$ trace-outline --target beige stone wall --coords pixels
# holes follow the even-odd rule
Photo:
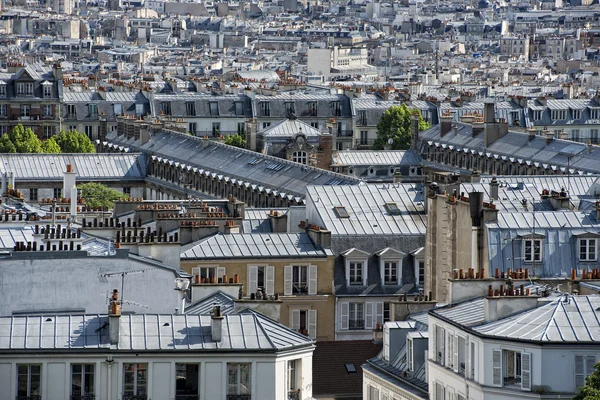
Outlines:
[[[319,259],[261,260],[223,260],[181,261],[181,269],[191,274],[194,267],[203,266],[213,266],[224,267],[229,278],[233,278],[237,273],[243,286],[243,297],[250,297],[247,292],[248,280],[248,271],[250,266],[273,266],[275,270],[274,291],[282,299],[280,322],[286,326],[290,326],[290,313],[292,309],[317,310],[317,340],[334,340],[334,316],[335,298],[332,285],[333,279],[334,257],[328,257]],[[284,267],[290,265],[317,265],[317,295],[283,296],[284,290]]]

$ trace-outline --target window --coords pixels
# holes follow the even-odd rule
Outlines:
[[[599,142],[599,140],[598,129],[591,129],[590,132],[590,140],[592,144],[598,144]]]
[[[339,101],[335,101],[331,102],[331,109],[332,115],[337,116],[341,116],[341,106]]]
[[[98,113],[97,104],[88,104],[88,111],[90,118],[96,118],[98,117]]]
[[[195,102],[187,102],[185,103],[186,111],[186,115],[189,116],[194,116],[196,115]]]
[[[176,363],[176,399],[187,399],[198,398],[199,390],[199,364],[188,364]]]
[[[245,122],[238,122],[237,125],[237,131],[238,135],[244,135],[245,133],[245,128],[246,126]]]
[[[216,277],[218,272],[216,267],[195,267],[192,272],[194,276],[196,283],[210,283],[213,281],[213,277]]]
[[[534,110],[533,113],[533,117],[534,121],[540,121],[542,119],[542,115],[543,111],[541,110]]]
[[[218,103],[216,102],[209,102],[209,111],[211,116],[218,116],[219,114],[219,110]]]
[[[503,375],[504,379],[504,385],[506,386],[521,385],[521,353],[513,351],[504,351],[505,360],[504,373]]]
[[[265,129],[271,126],[271,123],[269,122],[263,122],[262,125],[262,129]]]
[[[400,209],[395,202],[390,202],[386,203],[386,208],[389,214],[393,215],[397,215],[401,214],[401,210]]]
[[[384,278],[383,280],[385,285],[398,285],[398,263],[394,261],[384,261]]]
[[[388,322],[391,320],[390,312],[391,312],[390,306],[390,302],[384,302],[383,305],[383,323]]]
[[[442,383],[435,382],[435,400],[445,400],[445,388]]]
[[[288,118],[295,114],[295,107],[294,102],[285,102],[285,105],[286,115]]]
[[[53,191],[53,197],[56,199],[60,199],[62,196],[62,188],[54,188]]]
[[[136,116],[141,116],[144,112],[144,104],[135,104],[135,112]]]
[[[188,124],[188,131],[190,134],[195,136],[197,131],[197,123],[193,122]]]
[[[524,239],[524,251],[523,258],[525,262],[532,262],[536,261],[537,262],[542,260],[542,239]]]
[[[335,206],[334,209],[336,213],[339,218],[349,218],[349,214],[344,206]]]
[[[581,110],[577,109],[573,109],[572,112],[572,118],[575,119],[580,119],[581,117]]]
[[[573,129],[571,130],[572,140],[575,141],[579,141],[580,139],[580,130],[578,129]]]
[[[379,391],[376,387],[369,385],[368,388],[368,395],[367,400],[379,400]]]
[[[362,262],[350,262],[349,265],[349,284],[352,285],[362,285],[364,284],[363,279],[363,267],[364,263]]]
[[[590,118],[593,119],[599,119],[600,113],[600,109],[590,109]]]
[[[308,102],[307,105],[308,110],[308,114],[311,116],[317,116],[318,114],[318,107],[317,102]]]
[[[425,264],[426,263],[422,260],[419,260],[418,263],[418,281],[417,283],[421,285],[424,285]]]
[[[270,295],[274,294],[274,266],[248,266],[248,294],[255,293],[259,287],[265,294]]]
[[[30,116],[30,105],[29,105],[24,104],[20,106],[21,116],[23,118],[29,118]]]
[[[366,110],[360,110],[359,113],[358,124],[361,125],[366,125],[367,123],[367,115]]]
[[[287,362],[287,395],[286,399],[293,400],[300,399],[300,381],[299,377],[300,365],[300,360],[291,360]]]
[[[444,366],[445,356],[445,352],[446,334],[445,329],[440,327],[434,328],[435,346],[435,354],[434,356],[436,361]]]
[[[131,194],[131,187],[123,187],[123,194],[130,196]]]
[[[367,145],[368,143],[368,131],[360,131],[360,144],[363,145]]]
[[[1,85],[0,83],[0,96],[6,96],[6,84],[2,83]]]
[[[579,261],[597,261],[597,239],[579,239]]]
[[[68,131],[75,131],[77,130],[77,126],[72,125],[70,126],[69,127]]]
[[[408,368],[409,371],[414,371],[414,367],[413,346],[413,342],[411,339],[407,338],[406,343],[407,348],[406,353]]]
[[[302,151],[298,152],[293,152],[292,157],[292,161],[302,164],[306,165],[308,161],[307,153]]]
[[[552,110],[551,114],[551,118],[554,120],[565,120],[566,118],[567,110]]]
[[[22,364],[17,366],[17,398],[25,397],[41,396],[41,365],[28,365]]]
[[[349,303],[349,324],[348,329],[353,330],[360,330],[364,329],[364,303]]]
[[[216,136],[220,135],[221,130],[220,129],[220,123],[218,122],[213,122],[212,125],[212,132],[213,136]]]
[[[319,122],[310,122],[310,125],[312,128],[319,129]]]
[[[5,104],[0,104],[0,116],[7,116],[7,105]]]
[[[74,104],[67,104],[66,107],[67,113],[67,117],[70,118],[74,118],[76,113],[76,109]]]
[[[95,364],[71,364],[71,400],[85,399],[85,396],[94,395],[94,378]]]
[[[301,294],[308,294],[308,272],[309,266],[293,266],[292,289],[292,294],[296,295]]]
[[[262,116],[269,117],[270,115],[270,103],[268,102],[260,102],[260,107],[262,115]]]
[[[114,103],[116,104],[113,104],[113,113],[117,116],[122,115],[123,113],[122,108],[122,104],[118,103]]]
[[[32,201],[37,201],[38,199],[38,189],[34,188],[30,188],[29,191],[29,200]]]
[[[244,103],[242,102],[235,102],[235,114],[238,116],[243,116],[244,114]]]
[[[52,117],[52,105],[45,104],[43,107],[43,116],[46,117]]]
[[[54,135],[54,127],[52,126],[45,126],[43,127],[44,131],[44,138],[47,139]]]
[[[522,390],[531,390],[531,354],[517,351],[494,349],[492,359],[493,367],[493,386],[501,387],[502,386],[520,386]]]
[[[93,136],[93,126],[89,125],[86,125],[84,128],[85,134],[91,139]]]
[[[588,376],[594,372],[594,368],[596,361],[595,356],[585,355],[575,355],[575,386],[578,388],[585,384],[585,380]]]
[[[171,115],[171,103],[169,102],[161,102],[161,113],[165,115]]]
[[[251,373],[251,364],[245,363],[227,363],[228,371],[227,399],[235,400],[250,399],[251,397],[250,377]]]
[[[43,88],[43,94],[44,98],[48,98],[52,97],[52,86],[50,85],[44,85]]]
[[[147,397],[147,371],[148,363],[142,363],[134,364],[124,363],[123,366],[124,375],[123,386],[123,400],[143,398]]]

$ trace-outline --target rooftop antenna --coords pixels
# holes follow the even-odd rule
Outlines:
[[[121,299],[121,304],[127,304],[134,305],[147,308],[147,306],[131,301],[125,301],[124,290],[124,278],[128,275],[144,273],[146,269],[141,270],[135,270],[127,271],[111,272],[100,275],[100,278],[107,278],[111,277],[120,276],[121,278],[121,293],[120,291]]]

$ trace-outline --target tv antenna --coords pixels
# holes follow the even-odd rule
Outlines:
[[[141,307],[148,308],[148,306],[138,303],[131,301],[126,301],[124,294],[124,282],[125,276],[129,275],[138,274],[144,273],[148,269],[140,269],[138,270],[122,271],[105,273],[100,275],[101,281],[108,282],[107,278],[121,276],[121,289],[120,296],[121,310],[123,310],[123,304],[135,305]],[[110,295],[107,295],[107,301],[110,297]]]

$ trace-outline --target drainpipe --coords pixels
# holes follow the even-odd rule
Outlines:
[[[112,369],[112,365],[114,361],[112,358],[112,356],[108,356],[106,360],[106,361],[108,368],[107,387],[107,400],[111,399],[111,389]]]

